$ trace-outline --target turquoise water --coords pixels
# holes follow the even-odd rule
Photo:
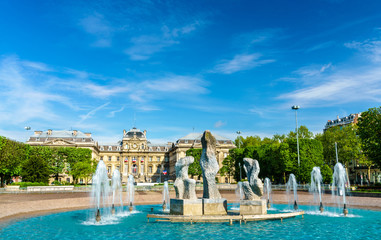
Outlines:
[[[132,214],[120,213],[118,217],[108,219],[101,225],[95,224],[93,220],[89,221],[92,210],[84,210],[61,213],[31,218],[6,224],[0,225],[0,239],[79,239],[83,240],[90,239],[205,239],[311,239],[381,239],[381,212],[355,209],[350,209],[348,217],[343,217],[338,209],[326,207],[324,214],[317,213],[316,206],[300,206],[306,213],[303,218],[299,216],[291,219],[269,221],[251,222],[244,224],[235,223],[231,226],[227,223],[185,223],[151,222],[147,223],[146,214],[151,212],[151,207],[154,207],[154,212],[159,214],[161,206],[157,205],[137,206],[136,212]],[[287,207],[283,205],[274,205],[274,209],[268,213],[283,212]]]

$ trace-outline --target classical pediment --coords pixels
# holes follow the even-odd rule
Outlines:
[[[53,139],[53,140],[46,142],[45,145],[67,145],[65,146],[70,145],[74,145],[76,144],[72,142],[67,140],[61,139]]]

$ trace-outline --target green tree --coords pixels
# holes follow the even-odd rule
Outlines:
[[[65,148],[63,147],[56,147],[58,148],[53,148],[51,149],[51,153],[52,155],[50,164],[51,168],[51,171],[54,176],[56,181],[60,180],[59,179],[59,175],[64,172],[63,171],[66,165],[65,150]]]
[[[29,158],[23,162],[21,171],[21,175],[24,182],[39,182],[48,183],[51,172],[50,164],[52,156],[50,148],[46,147],[42,147],[38,146],[39,147],[31,147],[30,149]]]
[[[198,176],[199,179],[202,175],[202,172],[200,164],[200,162],[199,162],[201,157],[202,149],[195,148],[191,148],[186,151],[186,156],[192,156],[194,157],[194,161],[190,166],[189,164],[188,174],[190,174],[193,179],[194,176]]]
[[[306,126],[302,125],[298,128],[298,138],[301,139],[312,139],[313,137],[313,133],[309,131],[309,130]],[[287,138],[291,139],[294,138],[296,139],[296,132],[292,131],[290,131],[290,132],[287,136]]]
[[[1,187],[4,187],[5,180],[9,181],[12,176],[18,176],[20,173],[21,167],[21,162],[25,159],[26,155],[26,149],[24,144],[5,138],[0,136],[0,177]]]
[[[72,166],[71,173],[76,183],[78,179],[81,178],[85,179],[85,184],[87,185],[88,182],[91,178],[96,169],[96,161],[94,160],[88,160],[84,161],[80,161],[74,164],[74,166]]]
[[[361,139],[362,143],[362,148],[364,152],[368,159],[376,164],[381,168],[381,107],[376,108],[371,108],[367,111],[362,113],[359,119],[358,124],[358,134]]]
[[[323,183],[328,184],[330,184],[332,181],[332,177],[333,173],[331,168],[326,164],[324,164],[324,165],[320,167]]]
[[[348,125],[346,126],[340,126],[332,127],[326,130],[322,136],[318,136],[317,140],[318,139],[322,142],[324,151],[324,159],[326,164],[333,166],[336,164],[336,157],[335,142],[337,143],[338,155],[338,161],[347,167],[352,161],[362,159],[363,157],[361,142],[361,139],[357,135],[357,129],[358,129],[356,125]]]
[[[231,181],[231,176],[233,176],[235,171],[235,159],[233,158],[229,155],[223,160],[222,165],[223,165],[219,171],[221,176],[228,176],[228,180],[230,184]]]

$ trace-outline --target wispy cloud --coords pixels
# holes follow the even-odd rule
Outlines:
[[[234,56],[234,58],[230,60],[222,60],[220,64],[217,64],[214,68],[213,72],[225,74],[230,74],[241,71],[247,70],[266,64],[276,61],[273,59],[261,59],[261,54],[255,53],[253,54],[242,54]]]
[[[216,128],[219,128],[227,124],[225,123],[227,122],[224,122],[220,120],[218,121],[214,124],[215,129]]]
[[[85,115],[81,115],[80,117],[81,119],[78,124],[82,124],[81,123],[95,115],[96,113],[97,112],[104,108],[110,104],[110,102],[108,102],[104,104],[99,106],[94,109],[93,109],[90,111]]]
[[[56,119],[57,115],[50,108],[50,103],[55,102],[71,107],[73,106],[69,98],[65,96],[50,92],[44,86],[45,75],[39,72],[51,71],[49,67],[41,63],[26,61],[22,61],[16,56],[10,56],[0,59],[0,86],[2,90],[0,93],[0,98],[2,103],[0,109],[0,122],[7,122],[20,123],[28,121],[32,119]],[[34,69],[35,71],[31,70],[30,68]]]
[[[115,112],[116,113],[122,112],[125,108],[125,106],[122,106],[120,109],[116,110],[110,112],[108,116],[112,118],[113,117],[115,116]]]
[[[125,53],[130,56],[130,60],[145,60],[149,59],[152,55],[165,49],[166,48],[176,44],[179,44],[181,39],[187,35],[195,31],[198,27],[202,25],[202,21],[197,20],[192,23],[181,27],[177,27],[171,28],[166,25],[162,26],[160,32],[155,34],[143,35],[131,38],[131,42],[132,46],[125,50]]]
[[[96,47],[110,47],[112,42],[112,37],[114,30],[112,26],[110,24],[105,18],[102,14],[96,12],[83,18],[79,21],[79,25],[84,29],[84,31],[96,37],[96,40],[92,45]]]

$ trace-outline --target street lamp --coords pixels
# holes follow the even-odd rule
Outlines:
[[[238,144],[239,146],[238,147],[240,148],[241,139],[240,138],[241,131],[237,131],[236,133],[238,134]]]
[[[300,107],[297,105],[295,105],[290,108],[293,110],[295,110],[295,116],[296,126],[296,130],[297,146],[298,162],[298,167],[300,167],[300,162],[299,147],[298,132],[297,114],[297,111]]]

